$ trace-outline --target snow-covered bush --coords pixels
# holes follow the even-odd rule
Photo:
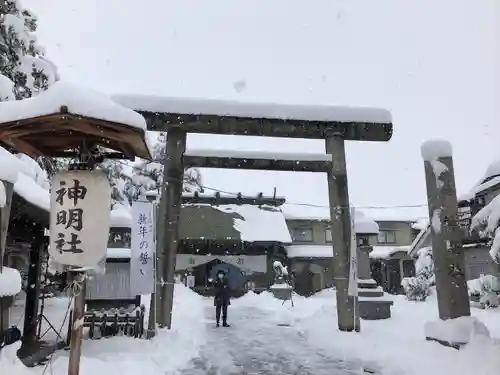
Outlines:
[[[471,225],[471,231],[477,231],[481,237],[492,239],[490,253],[492,258],[496,263],[500,263],[500,226],[499,228],[500,220],[500,195],[497,195],[492,201],[483,208],[472,218]]]
[[[471,280],[467,282],[469,295],[473,301],[479,303],[480,308],[489,308],[498,307],[500,304],[500,282],[496,276],[488,275],[484,275],[479,278]]]
[[[406,296],[407,300],[412,301],[425,301],[430,294],[430,286],[428,280],[420,275],[416,277],[407,277],[402,280],[402,285],[404,289]]]
[[[418,257],[415,263],[416,275],[415,277],[408,277],[403,279],[401,284],[405,292],[407,299],[411,301],[425,301],[430,294],[431,290],[431,286],[435,284],[434,267],[432,256],[432,247],[427,247],[419,250],[418,253]]]

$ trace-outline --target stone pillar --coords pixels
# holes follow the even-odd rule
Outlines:
[[[333,254],[333,270],[336,289],[338,325],[340,331],[360,331],[359,310],[356,305],[357,299],[347,294],[350,265],[351,224],[347,174],[345,152],[345,142],[343,136],[337,132],[333,134],[328,134],[326,141],[326,152],[332,155],[332,168],[328,174],[328,181],[332,238]]]
[[[183,177],[184,170],[182,158],[185,151],[187,135],[185,131],[176,127],[168,129],[167,134],[166,156],[163,165],[164,170],[163,175],[163,186],[160,207],[161,214],[159,220],[163,228],[159,235],[162,235],[159,239],[159,254],[161,271],[161,275],[159,289],[159,309],[157,319],[160,327],[166,327],[171,329],[174,287],[175,281],[175,268],[179,237],[179,219],[181,210]]]
[[[422,146],[421,151],[424,162],[432,243],[433,258],[440,319],[447,319],[470,315],[470,306],[465,276],[464,257],[461,231],[458,225],[458,209],[451,144],[447,141],[435,140],[426,142]]]

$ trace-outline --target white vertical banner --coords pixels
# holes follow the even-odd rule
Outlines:
[[[355,226],[355,209],[351,207],[350,211],[351,221],[350,226],[351,224],[351,230],[350,253],[350,268],[348,284],[348,296],[358,296],[358,276],[357,253],[357,246]]]
[[[155,286],[155,275],[154,266],[155,250],[154,209],[154,205],[149,202],[133,202],[132,207],[131,249],[130,272],[130,290],[132,295],[140,295],[153,293]]]

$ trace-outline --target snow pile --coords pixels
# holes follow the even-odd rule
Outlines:
[[[287,220],[323,221],[328,222],[330,221],[330,210],[328,206],[323,207],[321,206],[316,206],[298,205],[291,203],[282,205],[282,212]],[[355,225],[356,233],[363,234],[378,234],[379,230],[378,224],[376,222],[359,210],[356,210]]]
[[[175,374],[177,370],[185,366],[190,360],[198,355],[200,346],[205,343],[205,325],[203,319],[204,309],[203,298],[181,284],[175,284],[172,330],[160,330],[155,338],[151,340],[137,339],[125,337],[115,337],[104,340],[86,340],[83,344],[80,375],[92,375],[97,373],[113,375],[128,375],[147,374],[156,375]],[[68,356],[61,356],[54,360],[52,366],[55,375],[62,375],[67,373]],[[143,298],[142,303],[149,307],[148,298]],[[145,315],[148,317],[148,310]]]
[[[369,253],[369,257],[372,259],[387,259],[393,255],[398,252],[401,252],[408,253],[410,249],[410,246],[380,246],[376,245],[378,246],[373,246],[373,250]]]
[[[393,118],[388,110],[377,108],[372,108],[337,106],[305,105],[294,105],[263,103],[241,102],[225,100],[191,98],[161,97],[146,95],[116,95],[112,98],[122,105],[135,110],[192,115],[205,115],[228,116],[260,118],[289,119],[316,121],[354,122],[377,123],[391,123]]]
[[[18,270],[4,266],[0,271],[0,297],[9,296],[13,296],[17,294],[21,291],[22,281],[21,275]]]
[[[338,331],[334,291],[328,291],[329,298],[322,300],[323,304],[318,309],[316,297],[310,298],[310,306],[315,309],[315,313],[307,319],[295,323],[294,328],[300,329],[310,345],[314,346],[319,351],[350,362],[359,361],[374,369],[377,373],[387,375],[419,375],[423,374],[434,375],[450,374],[459,375],[490,375],[498,373],[500,366],[500,347],[486,337],[477,335],[474,340],[460,350],[449,348],[433,341],[426,341],[423,333],[426,322],[434,320],[438,313],[437,303],[435,293],[424,302],[418,303],[407,301],[404,296],[394,296],[394,305],[391,309],[391,319],[380,321],[361,321],[361,333],[357,334]],[[474,310],[473,314],[485,323],[494,340],[500,338],[500,325],[495,310]]]
[[[2,373],[6,374],[17,375],[33,375],[33,372],[24,365],[19,359],[16,352],[20,349],[21,343],[22,342],[18,342],[11,345],[7,346],[0,350],[0,364],[2,371]]]
[[[499,225],[500,219],[500,195],[497,195],[491,202],[484,207],[472,218],[471,225],[471,230],[479,231],[480,236],[492,238],[493,240],[491,245],[490,254],[493,260],[500,263],[500,229]]]
[[[421,146],[421,152],[422,158],[426,161],[433,162],[440,158],[447,157],[452,157],[452,147],[450,141],[437,139],[435,140],[431,140],[424,142]]]
[[[111,218],[110,226],[120,228],[120,227],[125,228],[131,227],[132,221],[131,209],[130,206],[126,206],[117,203],[113,207],[110,214]]]
[[[468,290],[471,295],[475,294],[479,294],[485,290],[497,291],[500,292],[500,282],[496,276],[490,275],[483,275],[481,277],[467,281]]]
[[[453,319],[429,321],[425,324],[424,329],[426,338],[444,342],[451,344],[459,344],[461,345],[466,344],[474,340],[477,336],[481,336],[485,338],[490,338],[490,334],[486,326],[476,318],[471,316],[464,316]]]
[[[60,112],[62,106],[66,106],[71,113],[116,123],[128,125],[146,131],[146,124],[144,118],[139,114],[112,101],[108,96],[93,90],[80,88],[61,81],[59,81],[35,97],[17,101],[0,102],[0,123],[7,123],[15,121],[49,115]]]
[[[417,230],[424,231],[427,229],[429,224],[428,219],[420,219],[418,220],[412,224],[412,228]]]
[[[489,275],[484,275],[479,278],[467,281],[468,291],[471,298],[471,305],[474,305],[480,308],[489,308],[498,307],[500,304],[500,282],[497,276]]]

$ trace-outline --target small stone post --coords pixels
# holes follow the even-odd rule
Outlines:
[[[339,331],[360,331],[359,309],[356,305],[358,299],[348,295],[348,283],[350,272],[351,223],[348,187],[345,151],[345,142],[343,136],[337,133],[327,135],[326,142],[326,152],[332,155],[332,168],[328,175],[328,181],[330,208],[333,254],[333,268],[336,290],[338,322]]]
[[[442,320],[451,319],[463,316],[470,316],[470,306],[464,270],[464,255],[462,245],[462,237],[458,222],[458,208],[455,183],[451,144],[443,140],[431,140],[422,144],[421,153],[424,161],[430,224],[432,239],[432,247],[438,304],[439,316]]]

